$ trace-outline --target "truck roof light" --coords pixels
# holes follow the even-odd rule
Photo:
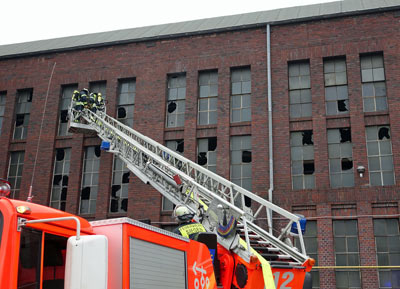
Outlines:
[[[17,206],[16,209],[19,214],[26,214],[26,215],[31,213],[31,209],[29,207],[25,206]]]
[[[9,182],[3,179],[0,179],[0,197],[6,197],[10,194],[11,190],[11,186]]]

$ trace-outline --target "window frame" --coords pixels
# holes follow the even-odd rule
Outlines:
[[[198,122],[197,120],[198,125],[212,125],[217,124],[218,120],[218,113],[217,108],[218,100],[218,73],[217,69],[212,71],[203,71],[199,73],[198,90],[199,90],[198,95],[199,95],[198,100]],[[206,104],[207,109],[202,110],[202,103]],[[202,115],[206,115],[206,120],[204,123],[202,120]],[[211,122],[211,116],[215,116]],[[208,91],[203,92],[203,88]],[[203,80],[207,77],[207,81]],[[213,103],[215,103],[215,107],[213,107]]]
[[[311,80],[310,65],[309,60],[304,60],[302,61],[288,62],[288,71],[289,105],[289,112],[290,118],[312,117],[312,101],[311,84]],[[303,78],[304,80],[305,83],[303,83]]]
[[[230,101],[230,122],[233,123],[247,122],[252,120],[251,103],[252,96],[251,82],[251,68],[248,66],[245,67],[231,68],[230,89],[231,94]],[[238,119],[235,117],[238,116]]]

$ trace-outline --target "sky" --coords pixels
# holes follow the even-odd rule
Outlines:
[[[335,0],[220,0],[204,0],[198,1],[182,0],[49,0],[1,0],[0,5],[1,16],[0,37],[0,45],[10,44],[69,36],[131,28],[170,23],[260,11],[271,10],[280,8],[330,2]]]

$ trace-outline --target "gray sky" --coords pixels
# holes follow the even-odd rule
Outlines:
[[[275,1],[269,0],[204,0],[198,1],[180,0],[62,0],[1,0],[0,5],[1,16],[0,45],[76,35],[161,24],[244,13],[250,12],[270,10],[287,7],[329,2],[334,0],[282,0]]]

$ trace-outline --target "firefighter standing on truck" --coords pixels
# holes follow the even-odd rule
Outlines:
[[[199,233],[206,232],[206,230],[203,226],[202,224],[193,222],[192,220],[193,220],[194,215],[186,206],[182,205],[178,205],[175,209],[173,215],[176,219],[178,221],[179,225],[173,232],[187,238],[194,240],[196,240]]]

